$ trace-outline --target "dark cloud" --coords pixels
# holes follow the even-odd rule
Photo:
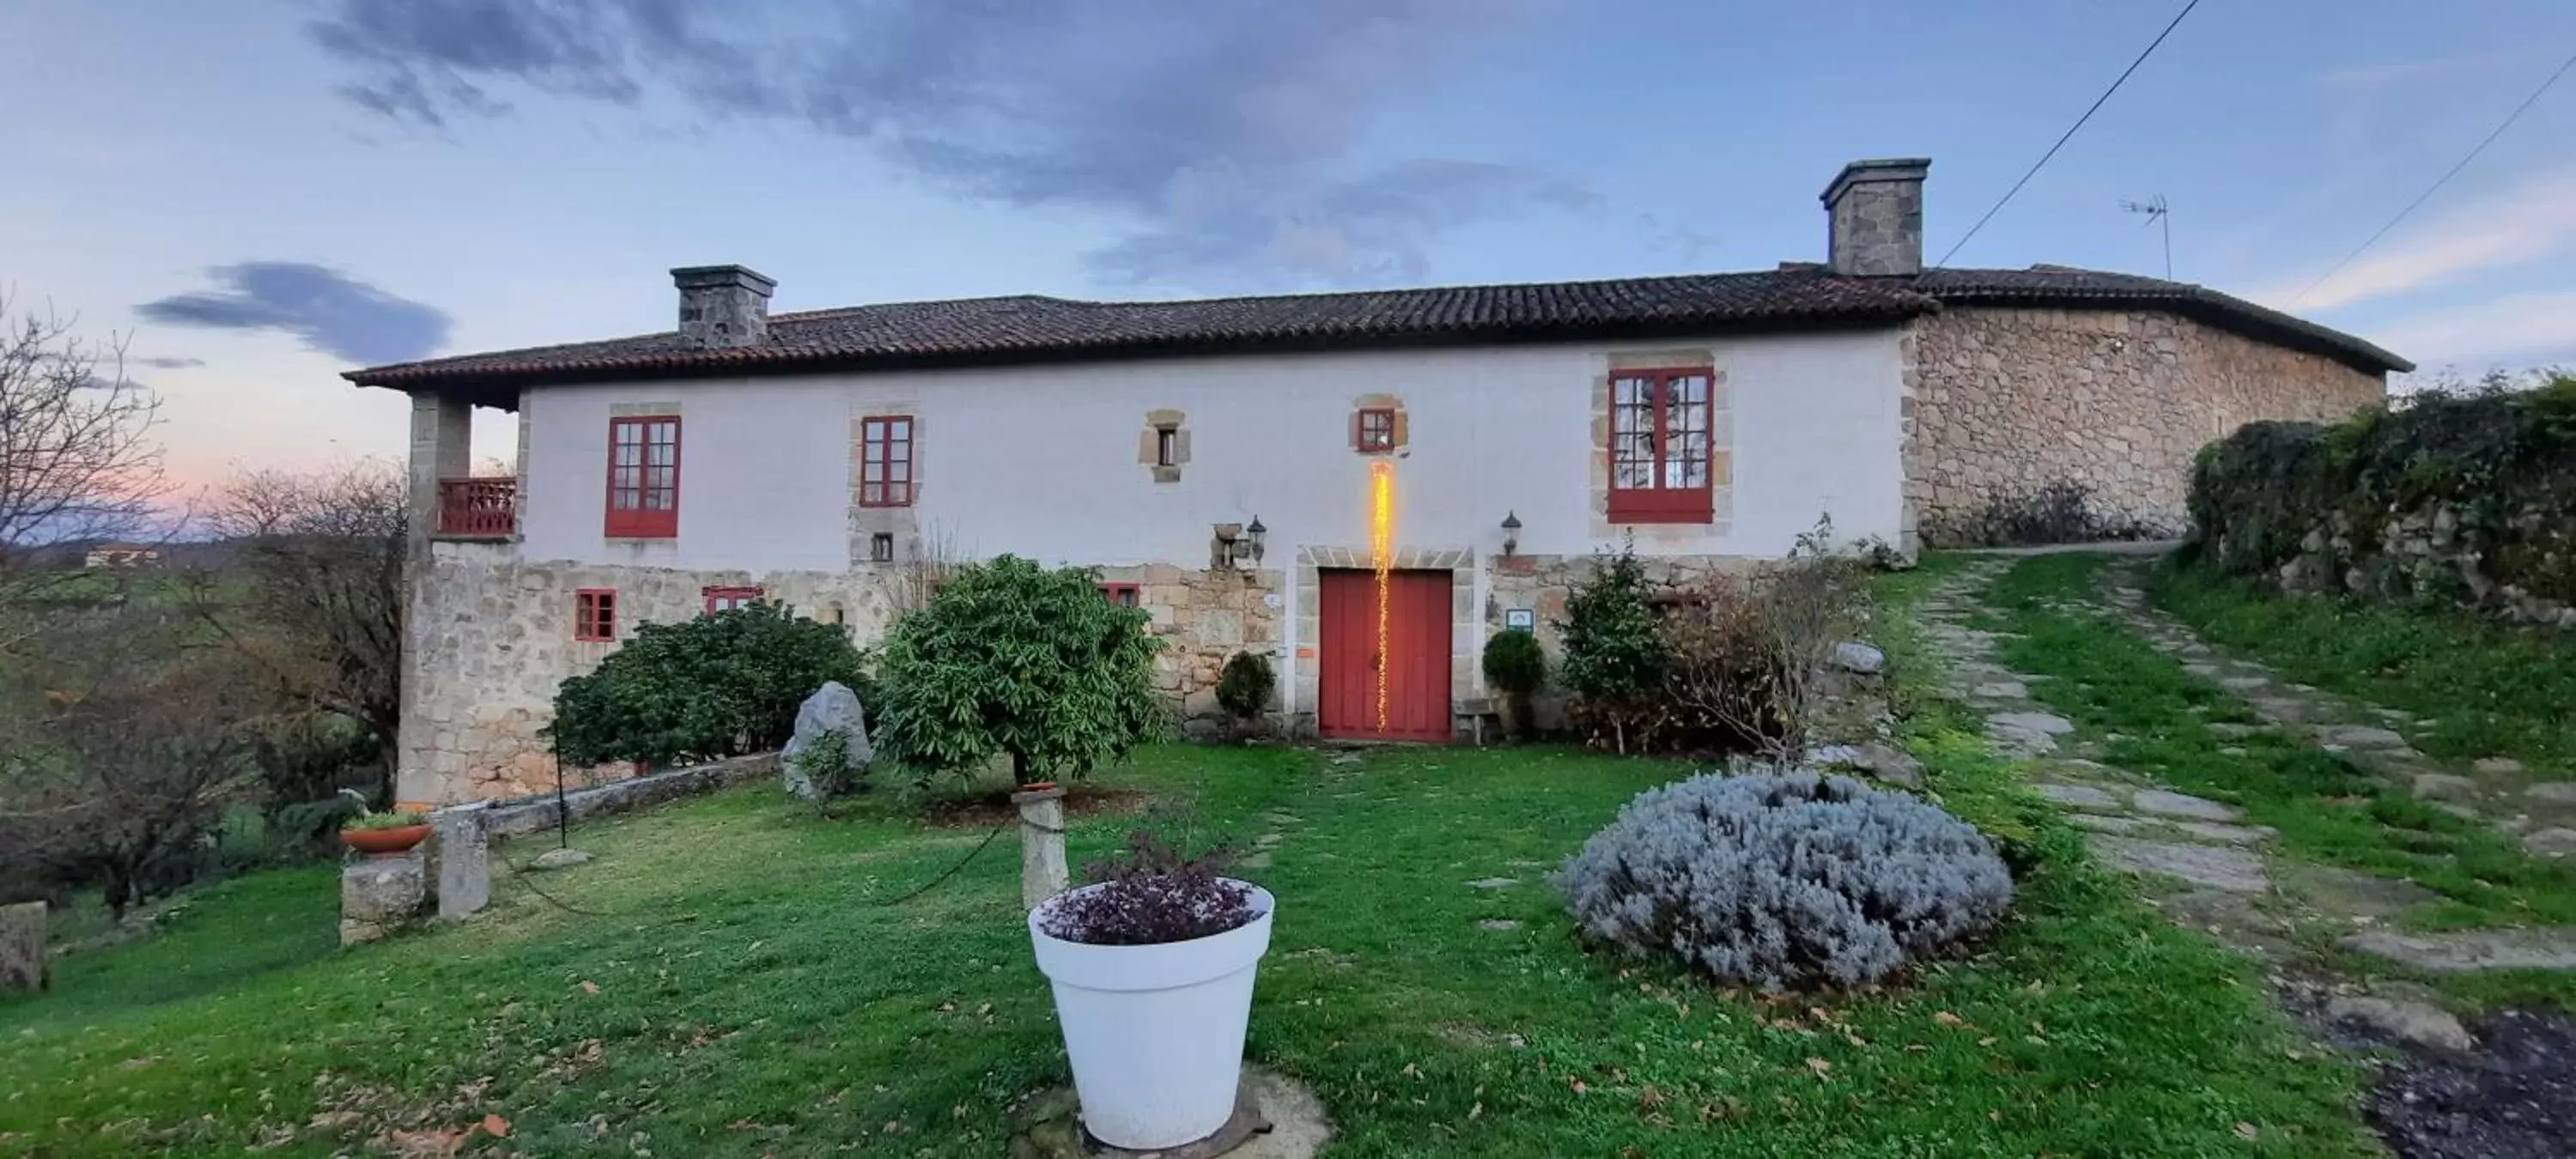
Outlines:
[[[1427,239],[1465,222],[1530,207],[1589,208],[1593,195],[1558,176],[1488,162],[1422,159],[1363,165],[1355,155],[1372,120],[1463,43],[1510,13],[1503,0],[1302,0],[1298,3],[1173,5],[1163,0],[889,0],[864,6],[720,0],[341,0],[308,30],[315,42],[358,74],[342,92],[364,109],[429,126],[508,112],[511,97],[531,93],[636,107],[648,92],[675,94],[710,116],[788,118],[873,147],[900,164],[976,195],[1021,205],[1066,204],[1116,212],[1140,224],[1134,236],[1090,258],[1103,276],[1204,283],[1277,280],[1370,281],[1423,276]]]
[[[295,335],[310,348],[358,363],[399,362],[427,356],[445,344],[452,320],[434,307],[400,298],[322,266],[306,263],[253,261],[211,269],[208,275],[224,288],[170,296],[135,307],[142,318],[168,324],[220,329],[273,330]]]
[[[187,369],[205,366],[205,361],[199,358],[162,356],[158,357],[139,358],[134,360],[138,365],[159,369]]]

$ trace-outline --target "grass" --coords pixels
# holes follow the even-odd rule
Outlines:
[[[2346,598],[2285,596],[2189,563],[2170,562],[2156,569],[2148,589],[2155,602],[2212,641],[2272,666],[2293,680],[2415,714],[2430,726],[2418,741],[2432,755],[2461,760],[2508,755],[2536,768],[2576,769],[2576,633],[2508,624],[2462,611],[2367,604]]]
[[[1890,650],[1909,681],[1909,738],[1952,807],[2009,831],[2023,865],[2018,919],[1969,959],[1928,965],[1902,990],[1767,1001],[1581,946],[1541,877],[1636,792],[1687,769],[1552,748],[1375,750],[1350,765],[1297,749],[1153,749],[1105,779],[1191,806],[1202,830],[1244,840],[1274,827],[1285,836],[1273,868],[1251,871],[1282,903],[1253,1014],[1249,1055],[1311,1083],[1343,1130],[1335,1155],[2362,1155],[2372,1146],[2346,1109],[2356,1075],[2298,1043],[2243,961],[2149,913],[1973,742],[1973,719],[1921,690],[1926,664],[1908,633],[1891,626]],[[60,1157],[166,1151],[333,1155],[405,1127],[458,1127],[498,1113],[527,1155],[998,1154],[1011,1101],[1067,1078],[1048,996],[1029,959],[1008,838],[916,901],[884,905],[948,870],[983,838],[879,813],[829,822],[754,786],[584,828],[576,839],[599,860],[540,879],[560,909],[503,872],[498,910],[478,922],[342,952],[331,945],[335,882],[328,868],[259,873],[203,892],[151,939],[63,960],[54,993],[0,1004],[0,1146]],[[1128,820],[1101,816],[1073,826],[1075,862],[1115,844]],[[1490,893],[1464,883],[1499,873],[1522,884]],[[1924,580],[1891,580],[1900,607]],[[500,847],[522,861],[542,845]]]
[[[2423,928],[2576,924],[2576,867],[2529,858],[2507,837],[2484,824],[2442,812],[2318,747],[2269,729],[2239,738],[2220,737],[2209,724],[2257,722],[2239,699],[2212,681],[2199,677],[2128,628],[2082,604],[2094,597],[2104,557],[2072,554],[2025,559],[1996,582],[1987,595],[1995,626],[2020,637],[1999,641],[2002,658],[2019,669],[2055,678],[2031,684],[2033,695],[2103,740],[2106,760],[2187,792],[2237,804],[2252,821],[2278,829],[2277,850],[2290,856],[2416,883],[2439,895],[2440,901],[2407,916],[2408,924]],[[2486,983],[2461,989],[2486,994],[2576,995],[2566,979],[2530,975],[2500,989]]]

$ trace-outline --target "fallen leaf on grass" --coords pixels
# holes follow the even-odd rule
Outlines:
[[[1810,1070],[1821,1080],[1828,1079],[1833,1064],[1829,1061],[1821,1058],[1811,1057],[1805,1061],[1806,1067]]]
[[[1965,1020],[1950,1011],[1939,1011],[1934,1016],[1934,1020],[1941,1025],[1957,1027],[1965,1024]]]
[[[2237,1122],[2234,1127],[2235,1133],[2241,1138],[2249,1140],[2256,1139],[2259,1135],[2259,1127],[2249,1122]]]
[[[402,1159],[447,1159],[457,1154],[467,1137],[468,1132],[461,1130],[424,1129],[412,1131],[392,1131],[385,1139]]]
[[[1582,1080],[1577,1078],[1570,1080],[1570,1088],[1573,1093],[1580,1095],[1588,1092],[1588,1085]]]
[[[486,1133],[496,1138],[505,1138],[509,1136],[511,1129],[510,1121],[496,1113],[487,1113],[478,1125]]]
[[[585,979],[580,982],[579,986],[585,993],[594,995],[600,992],[600,987],[593,981]]]

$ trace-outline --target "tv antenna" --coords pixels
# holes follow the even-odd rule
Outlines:
[[[2124,211],[2146,215],[2148,225],[2161,224],[2166,279],[2171,280],[2173,276],[2171,249],[2169,207],[2164,197],[2160,193],[2151,196],[2146,202],[2123,200],[2120,204]]]

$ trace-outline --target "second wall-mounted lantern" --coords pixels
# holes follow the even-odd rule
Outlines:
[[[1232,524],[1215,525],[1211,556],[1213,566],[1242,570],[1259,565],[1266,553],[1266,528],[1256,515],[1248,525]]]
[[[1519,544],[1519,538],[1523,523],[1517,518],[1516,511],[1507,511],[1506,517],[1500,525],[1504,533],[1502,545],[1502,553],[1506,558],[1514,555]]]

